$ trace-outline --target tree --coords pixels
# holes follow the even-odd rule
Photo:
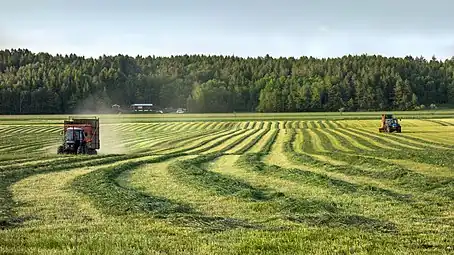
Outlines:
[[[245,111],[279,112],[300,111],[335,111],[343,107],[349,111],[364,110],[413,109],[419,105],[454,103],[454,61],[427,60],[412,57],[398,58],[388,58],[380,56],[347,56],[336,58],[322,59],[303,57],[298,59],[292,58],[274,58],[270,57],[246,58],[223,56],[186,55],[169,57],[141,56],[132,57],[122,55],[93,58],[80,57],[74,54],[53,56],[46,53],[36,53],[21,49],[0,51],[0,114],[57,113],[70,113],[82,108],[98,109],[111,104],[127,105],[133,103],[152,103],[158,107],[187,108],[192,112],[220,112]]]

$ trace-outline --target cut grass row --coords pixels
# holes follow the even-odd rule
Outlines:
[[[389,141],[393,136],[370,134],[367,124],[363,129],[341,128],[329,122],[314,123],[324,128],[300,129],[301,121],[257,122],[245,128],[199,133],[195,130],[180,138],[174,134],[165,135],[167,131],[184,130],[168,125],[151,139],[163,139],[152,145],[146,143],[146,129],[138,129],[143,140],[131,144],[140,154],[112,156],[112,161],[100,155],[90,159],[91,163],[71,162],[71,156],[57,159],[33,157],[27,162],[25,158],[7,156],[1,159],[10,164],[0,168],[8,185],[0,187],[3,192],[20,180],[27,180],[12,189],[26,201],[32,201],[33,187],[44,189],[48,175],[68,182],[82,200],[86,199],[103,215],[109,215],[109,222],[86,225],[87,237],[93,237],[95,232],[104,231],[117,235],[127,229],[122,240],[116,239],[123,247],[116,247],[122,251],[156,250],[185,253],[265,253],[285,252],[349,252],[366,253],[380,250],[385,253],[402,252],[446,251],[451,241],[453,221],[449,217],[452,186],[449,164],[454,162],[446,157],[453,150],[446,144],[432,140],[428,143],[404,133]],[[409,166],[397,167],[390,160],[410,160],[418,162],[419,157],[427,166],[438,166],[442,174],[418,173]],[[131,234],[145,236],[149,228],[157,229],[152,232],[175,247],[154,243],[136,243]],[[24,235],[21,228],[0,234],[6,241],[6,251],[12,251],[20,242],[9,237]],[[48,198],[48,215],[66,219],[60,224],[72,222],[57,208],[53,208]],[[82,237],[82,247],[99,251],[94,245],[106,240],[107,236],[91,242]],[[4,226],[27,220],[8,213]],[[65,205],[70,210],[65,213],[72,216],[79,209],[75,203]],[[38,251],[30,239],[22,243],[32,251]],[[12,199],[7,199],[6,212],[17,206]],[[94,217],[87,214],[72,224],[87,224],[83,217]],[[272,239],[286,236],[287,243],[281,240],[270,245]],[[54,247],[62,252],[65,243],[57,243]],[[136,230],[121,226],[128,224],[137,224]],[[124,224],[110,223],[111,219],[123,220]],[[45,225],[32,225],[43,233]],[[184,233],[190,235],[195,244],[187,244],[188,237]],[[45,237],[54,240],[56,236],[46,232]],[[303,233],[316,237],[309,242]],[[35,180],[43,184],[26,187]],[[212,123],[208,123],[207,130],[216,126]],[[63,234],[64,230],[57,230],[55,235]],[[383,145],[396,150],[387,151]],[[39,177],[36,173],[50,173]],[[185,127],[192,127],[186,123],[180,123]],[[63,171],[70,173],[66,179]],[[103,248],[112,251],[113,246]]]

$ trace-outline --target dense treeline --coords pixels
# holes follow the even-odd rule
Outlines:
[[[298,59],[292,58],[272,58],[268,56],[257,58],[243,58],[231,56],[209,56],[191,55],[164,57],[103,56],[97,59],[80,57],[73,54],[53,56],[45,53],[35,53],[22,49],[0,51],[0,114],[37,113],[65,113],[77,111],[81,109],[93,110],[100,109],[116,104],[126,107],[132,103],[153,103],[161,107],[187,108],[190,112],[216,112],[249,111],[275,112],[302,111],[336,111],[342,108],[349,111],[368,110],[412,109],[421,105],[454,103],[454,59],[442,62],[435,59],[427,60],[423,58],[387,58],[380,56],[345,56],[341,58],[319,59],[304,57]]]

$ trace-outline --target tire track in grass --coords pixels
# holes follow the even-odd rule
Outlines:
[[[132,129],[130,130],[133,131],[135,133],[141,133],[147,128],[147,124],[141,123],[140,124],[136,124],[136,126]],[[161,127],[162,129],[163,124],[159,124],[155,126],[153,124],[153,130],[157,130],[156,131],[160,129]]]
[[[160,123],[160,124],[152,130],[155,132],[165,132],[168,128],[169,126],[170,128],[170,124],[166,123]]]
[[[258,140],[262,138],[262,137],[267,131],[268,130],[256,129],[255,128],[254,132],[247,134],[247,137],[244,139],[237,145],[228,150],[225,151],[225,154],[240,154],[246,151],[257,143]]]
[[[245,140],[247,140],[250,135],[255,133],[258,131],[255,129],[247,129],[245,130],[241,134],[232,137],[223,141],[216,146],[205,152],[202,154],[207,154],[219,152],[225,153],[230,150],[233,149],[240,144]]]
[[[321,129],[325,129],[330,128],[329,125],[328,125],[326,120],[319,120],[318,122]]]
[[[362,155],[340,153],[329,153],[328,155],[335,160],[341,160],[347,163],[347,166],[333,165],[325,170],[333,171],[357,177],[363,177],[374,178],[380,180],[385,180],[389,185],[396,186],[408,192],[415,192],[420,193],[422,189],[425,192],[431,192],[431,195],[437,196],[442,193],[449,197],[454,197],[454,178],[435,178],[423,175],[401,167],[396,167],[396,165],[388,162],[391,157],[384,155],[380,158],[376,157],[381,154],[375,154],[367,157]],[[302,161],[296,156],[291,156],[296,160],[302,162],[311,162],[316,165],[320,165],[311,159]],[[411,155],[407,152],[401,155],[404,159]],[[388,152],[395,156],[399,154],[395,152]],[[447,187],[441,187],[441,183],[447,184]]]
[[[260,154],[246,154],[233,158],[228,158],[232,156],[224,156],[216,160],[211,164],[209,169],[214,172],[221,173],[232,177],[238,179],[246,180],[250,183],[265,190],[272,190],[280,196],[265,202],[268,206],[267,210],[262,213],[263,217],[269,214],[268,218],[272,219],[277,217],[295,224],[303,224],[311,226],[323,227],[330,226],[338,226],[372,230],[372,224],[375,228],[375,231],[395,231],[395,226],[391,223],[373,219],[349,212],[341,200],[333,201],[332,189],[319,188],[324,185],[313,185],[313,179],[306,179],[308,185],[301,185],[302,178],[280,178],[280,176],[290,177],[287,175],[278,175],[282,171],[287,171],[287,169],[274,169],[270,170],[261,168],[256,168],[250,157]],[[348,223],[350,218],[355,218],[359,220],[353,224]],[[261,208],[266,208],[264,204]]]
[[[421,146],[424,147],[430,147],[438,149],[443,149],[443,147],[433,145],[425,143],[423,143],[403,138],[399,135],[392,136],[392,138],[386,138],[386,141],[392,140],[395,141],[395,144],[401,144],[408,148],[413,149],[422,149]],[[364,133],[368,133],[368,130],[360,129],[359,130],[359,131]],[[381,137],[384,139],[385,139],[385,137]],[[380,136],[375,136],[378,137]]]
[[[433,149],[429,150],[410,150],[394,152],[388,151],[378,151],[371,154],[359,155],[365,157],[370,157],[378,159],[379,158],[390,160],[406,160],[410,159],[417,163],[429,164],[435,166],[446,167],[454,165],[454,151],[450,150],[440,150]]]
[[[326,130],[330,130],[328,129],[321,129],[317,132],[319,132],[319,135],[323,135],[327,137],[327,138],[331,143],[334,148],[335,149],[340,151],[349,152],[353,151],[353,150],[343,145],[349,143],[342,143],[344,140],[339,139],[338,137],[333,135]]]
[[[114,163],[121,160],[129,160],[134,158],[134,156],[121,156],[113,155],[103,156],[97,155],[99,156],[92,156],[72,157],[72,162],[70,158],[68,159],[50,163],[42,163],[41,165],[16,169],[9,169],[0,173],[1,177],[0,188],[0,227],[3,228],[13,227],[21,223],[24,219],[17,218],[14,214],[13,209],[17,206],[13,199],[10,188],[13,184],[36,174],[43,174],[52,172],[67,171],[73,170],[73,169],[105,164]]]
[[[430,143],[424,142],[420,140],[414,139],[410,137],[405,135],[399,134],[398,136],[396,135],[391,138],[395,140],[400,142],[399,143],[405,144],[409,146],[420,146],[416,148],[426,147],[427,148],[428,147],[438,149],[451,149],[447,147],[440,144],[437,144],[432,142]],[[363,130],[361,131],[365,131],[365,132],[367,131]]]
[[[182,201],[189,202],[195,210],[211,217],[231,219],[233,218],[241,221],[250,222],[264,221],[263,215],[260,211],[251,209],[255,203],[261,203],[261,201],[269,199],[270,194],[266,191],[254,187],[239,179],[230,178],[220,173],[211,172],[202,167],[203,163],[217,156],[209,155],[189,159],[169,162],[158,167],[157,172],[152,175],[143,171],[132,173],[132,177],[127,177],[137,188],[137,183],[141,184],[141,188],[146,190],[147,194],[158,194],[163,197],[169,197],[176,201]],[[157,185],[150,185],[146,182],[139,183],[143,179],[148,179]],[[168,187],[174,187],[171,192]],[[134,175],[139,176],[141,178],[134,177]],[[158,177],[160,181],[153,181],[157,179]]]
[[[326,150],[324,145],[322,143],[319,136],[314,131],[314,129],[305,129],[307,130],[303,130],[303,135],[307,137],[312,141],[313,150],[320,153],[326,152],[329,150]]]
[[[296,165],[287,161],[283,153],[279,153],[278,151],[282,151],[283,145],[283,141],[285,141],[285,136],[277,136],[281,138],[279,138],[274,145],[269,155],[265,156],[264,161],[269,165],[278,165],[282,167],[293,169]],[[380,201],[388,201],[390,198],[400,200],[401,195],[381,188],[368,185],[365,186],[361,184],[361,191],[368,193],[371,198],[377,195],[381,195]],[[275,174],[276,179],[282,180],[282,178],[286,180],[291,179],[297,183],[299,178],[294,175],[282,173],[283,169],[277,169],[273,170],[268,170],[273,174]],[[343,177],[343,175],[338,175],[330,173],[329,172],[327,176],[332,176],[329,178]],[[353,186],[357,189],[359,184],[354,183],[350,184],[343,183],[348,186],[346,188]],[[320,180],[318,181],[325,180],[326,185],[326,176]],[[246,162],[251,162],[253,161],[247,158]],[[304,187],[304,185],[299,184],[298,187]],[[251,155],[261,155],[259,154],[248,154]],[[311,174],[306,172],[310,176],[314,176]],[[314,184],[312,180],[308,182]],[[321,176],[316,177],[321,179]],[[346,182],[350,181],[348,178]],[[313,166],[311,170],[314,170]],[[316,172],[320,172],[318,169]],[[337,183],[340,181],[344,181],[341,179]],[[340,191],[342,193],[346,191]],[[260,170],[254,170],[257,171],[262,171]]]
[[[426,175],[430,176],[439,177],[451,178],[452,177],[453,169],[448,167],[437,166],[435,165],[424,163],[419,162],[415,162],[411,160],[400,160],[396,159],[378,158],[384,161],[391,162],[409,170]]]
[[[305,123],[307,127],[307,129],[311,129],[314,128],[312,121],[308,121],[310,120],[306,121],[305,122]]]
[[[344,129],[338,129],[338,131],[343,133],[352,137],[354,137],[355,140],[362,141],[361,143],[366,145],[368,147],[374,147],[378,149],[393,150],[397,151],[400,150],[399,148],[391,147],[381,142],[364,135],[353,131],[348,128]]]
[[[19,169],[25,167],[38,166],[44,164],[58,161],[62,159],[63,158],[58,157],[44,158],[46,159],[39,157],[30,157],[27,159],[16,162],[6,163],[2,163],[0,167],[0,172],[1,172],[5,169]]]
[[[255,121],[251,122],[250,130],[251,129],[256,129],[257,123],[257,121]]]
[[[66,186],[70,182],[78,176],[89,173],[95,168],[88,168],[86,169],[76,169],[63,172],[57,172],[37,174],[14,183],[10,188],[15,202],[20,205],[14,209],[16,218],[23,219],[30,219],[30,221],[25,221],[24,224],[33,226],[42,225],[51,225],[54,227],[63,226],[67,227],[71,225],[80,224],[86,224],[94,221],[97,222],[102,221],[102,216],[91,206],[87,200],[69,191]]]
[[[186,132],[190,126],[191,124],[191,122],[183,122],[185,123],[181,123],[178,125],[178,129],[175,131],[182,132]],[[215,127],[211,128],[214,129],[214,128]]]
[[[335,129],[336,127],[333,123],[333,121],[331,120],[325,120],[325,124],[327,127],[327,129]]]
[[[123,139],[121,145],[124,146],[128,146],[143,143],[141,142],[152,140],[164,140],[169,138],[169,136],[168,134],[156,133],[149,136],[133,137],[127,139]],[[175,134],[174,136],[176,136]]]
[[[269,144],[273,142],[279,131],[276,129],[272,129],[270,128],[267,132],[263,137],[263,138],[258,141],[249,151],[258,153],[266,150],[268,145]]]
[[[444,198],[454,199],[454,178],[452,177],[447,178],[443,177],[425,174],[418,171],[413,171],[409,168],[406,168],[401,165],[393,163],[388,157],[355,155],[348,155],[344,154],[338,156],[356,167],[353,169],[338,169],[352,175],[366,176],[380,180],[383,180],[393,185],[409,192],[435,196],[439,198]]]
[[[352,137],[345,134],[341,132],[340,133],[338,129],[332,129],[326,131],[329,132],[333,135],[339,138],[343,144],[349,144],[351,148],[356,151],[361,151],[363,150],[367,151],[371,151],[375,150],[362,144],[358,142],[358,140],[352,138]]]
[[[322,140],[323,137],[318,135],[315,130],[307,129],[306,130],[302,130],[301,134],[302,142],[302,148],[301,152],[311,157],[321,161],[335,165],[346,165],[346,163],[340,160],[336,160],[325,154],[331,151],[330,146],[332,146],[331,142],[326,140]],[[324,150],[320,150],[318,146],[322,144],[325,144]],[[288,135],[291,136],[293,135],[293,132]],[[318,144],[318,145],[314,145],[314,142]],[[310,143],[313,146],[309,146]]]
[[[184,151],[187,153],[192,154],[197,154],[211,149],[223,143],[224,141],[236,136],[238,136],[242,134],[248,130],[242,129],[238,129],[240,130],[230,130],[224,131],[219,135],[218,135],[211,137],[207,137],[207,139],[200,140],[194,143],[187,144],[185,147],[188,147],[187,151],[185,150],[179,149],[167,151],[162,154],[169,154],[169,153],[173,154],[179,152],[177,153]]]
[[[396,221],[400,224],[413,224],[412,220],[408,219],[409,213],[424,218],[426,212],[418,212],[413,206],[409,204],[410,200],[406,194],[399,193],[393,190],[383,188],[381,184],[375,185],[363,180],[351,179],[341,174],[328,172],[319,167],[296,165],[290,162],[282,163],[290,167],[285,169],[280,165],[268,165],[260,161],[260,154],[244,154],[237,163],[237,166],[259,173],[270,178],[274,178],[280,181],[284,180],[294,185],[288,184],[285,185],[286,190],[292,189],[294,193],[305,194],[310,197],[321,197],[325,200],[334,200],[333,203],[338,205],[344,203],[349,205],[344,209],[356,215],[360,215],[367,218],[378,219],[383,222],[392,222]],[[285,162],[285,157],[282,153],[281,157]],[[396,211],[399,216],[395,215]],[[395,229],[394,225],[391,229]]]
[[[199,143],[200,145],[188,151],[188,153],[193,154],[198,154],[203,152],[205,153],[209,153],[209,151],[214,151],[215,149],[213,148],[221,146],[224,142],[236,137],[243,135],[248,130],[244,129],[240,129],[240,130],[229,131],[226,135],[221,136],[215,139],[211,139],[208,141],[201,143]]]
[[[291,129],[298,129],[299,127],[299,121],[292,121]]]
[[[332,129],[336,129],[341,128],[341,126],[338,122],[337,120],[330,120],[329,122],[332,128]]]
[[[430,119],[425,119],[427,120],[423,120],[425,121],[437,124],[443,126],[454,126],[454,124],[440,120]]]
[[[412,146],[405,143],[402,143],[395,140],[391,138],[392,136],[392,134],[384,133],[381,134],[383,135],[377,135],[373,134],[370,132],[363,131],[362,129],[357,129],[354,131],[360,134],[371,138],[379,142],[388,144],[392,144],[398,147],[402,147],[407,149],[418,150],[422,150],[420,147]]]
[[[348,124],[341,120],[336,120],[332,122],[336,124],[334,125],[338,125],[338,128],[343,128],[343,129],[348,127]]]
[[[435,119],[438,120],[443,121],[450,124],[454,125],[454,119],[450,118],[451,119]]]
[[[292,121],[291,128],[292,129],[298,129],[299,128],[299,124],[298,121]]]
[[[416,142],[423,145],[430,144],[432,148],[433,147],[439,149],[445,149],[450,150],[454,149],[454,141],[451,142],[453,142],[451,145],[444,143],[434,141],[429,139],[425,139],[413,136],[411,135],[413,134],[400,134],[400,137],[402,137],[402,139],[406,139],[413,142]],[[448,139],[451,137],[448,135],[447,135],[443,138]],[[431,139],[432,138],[435,136],[431,135]],[[454,138],[454,133],[452,134],[451,134]]]
[[[306,169],[308,164],[309,170],[314,171],[320,169],[328,175],[356,183],[363,183],[369,187],[375,192],[383,193],[382,195],[394,197],[394,199],[407,203],[410,205],[420,221],[425,222],[426,216],[429,215],[436,217],[440,217],[440,210],[450,210],[446,203],[446,198],[439,197],[439,194],[444,194],[453,197],[454,179],[428,178],[402,168],[398,169],[394,167],[390,169],[386,169],[386,164],[391,165],[387,162],[377,162],[378,159],[372,157],[366,161],[352,161],[350,158],[344,155],[340,158],[350,163],[350,166],[338,166],[322,164],[318,163],[312,159],[306,157],[303,159],[298,155],[291,152],[293,147],[287,142],[287,157],[298,164],[303,164]],[[363,167],[364,162],[366,162],[373,167],[380,166],[374,172],[366,171]],[[440,182],[452,185],[451,189],[439,186]],[[412,201],[414,199],[403,193],[416,194],[417,201]],[[354,155],[353,153],[352,157],[360,158],[363,156]],[[444,207],[440,207],[441,203],[445,203]],[[419,206],[424,203],[424,207]],[[312,166],[316,166],[315,170]],[[431,204],[429,207],[427,203]],[[451,225],[454,225],[453,221]]]
[[[279,147],[274,148],[273,152],[274,152],[276,159],[270,161],[266,161],[270,159],[265,157],[264,162],[269,165],[273,165],[274,163],[282,167],[287,168],[294,168],[299,166],[297,165],[302,165],[305,167],[315,167],[314,171],[318,171],[317,169],[327,166],[336,168],[340,168],[351,167],[347,164],[339,164],[336,160],[332,159],[332,163],[323,158],[320,158],[314,155],[315,152],[310,145],[311,141],[304,138],[304,131],[298,132],[290,133],[287,139],[281,138],[280,145]],[[286,155],[286,157],[281,158],[277,160],[278,155]],[[353,152],[347,155],[352,155],[357,156]]]
[[[266,129],[271,129],[273,124],[272,122],[267,121],[263,123],[265,124],[264,125],[263,128]]]
[[[220,132],[215,131],[194,131],[185,135],[173,134],[165,136],[164,135],[162,139],[156,139],[155,142],[151,142],[151,143],[146,141],[135,144],[132,148],[144,148],[143,144],[144,145],[149,145],[144,147],[147,148],[147,151],[151,151],[155,153],[158,151],[162,151],[175,144],[186,143],[198,138],[201,138],[218,133]]]
[[[215,125],[215,129],[218,130],[224,129],[227,123],[225,122],[213,122],[217,125]]]
[[[211,125],[211,129],[216,130],[221,129],[222,125],[223,124],[217,121],[213,121],[213,125]]]
[[[118,146],[125,147],[132,149],[139,147],[139,148],[143,146],[144,145],[148,145],[148,147],[150,147],[156,144],[166,141],[175,137],[176,136],[162,135],[158,135],[156,136],[152,136],[145,138],[133,139],[129,139],[131,140],[127,142],[123,142],[120,144],[118,144]]]
[[[127,148],[132,151],[135,152],[154,152],[160,148],[161,148],[166,144],[170,143],[175,140],[178,139],[177,136],[165,136],[163,137],[158,139],[150,137],[148,140],[141,141],[136,143],[128,144]]]
[[[0,169],[9,167],[15,165],[23,164],[33,160],[35,158],[31,158],[29,157],[23,158],[23,156],[17,155],[18,156],[9,154],[6,156],[1,155],[0,158],[0,162],[1,166]],[[44,156],[42,159],[44,160]]]
[[[126,215],[145,215],[143,216],[164,220],[173,224],[198,228],[205,231],[223,231],[238,228],[261,228],[256,224],[252,224],[246,221],[240,219],[217,217],[213,217],[202,212],[198,211],[189,204],[185,202],[179,202],[165,197],[161,197],[154,194],[145,193],[132,188],[128,188],[122,185],[118,178],[127,171],[139,168],[148,164],[163,162],[167,160],[186,155],[184,154],[170,154],[161,156],[152,159],[123,164],[115,167],[111,167],[101,170],[91,172],[88,174],[76,178],[72,185],[74,189],[89,196],[93,201],[96,208],[106,214],[115,216]],[[185,161],[176,161],[176,164]]]
[[[259,135],[258,135],[249,148],[246,147],[241,150],[236,151],[235,154],[241,154],[245,152],[246,151],[253,151],[257,152],[261,150],[265,145],[267,141],[272,135],[271,127],[268,127],[262,130],[264,131]]]
[[[168,169],[169,165],[173,164],[178,160],[194,159],[197,156],[193,155],[173,159],[158,163],[143,166],[132,171],[124,173],[118,178],[120,185],[126,188],[133,189],[150,196],[165,197],[175,202],[190,205],[195,211],[200,212],[210,217],[230,219],[234,218],[239,219],[246,220],[242,211],[250,212],[244,208],[246,204],[240,199],[228,199],[214,195],[210,191],[182,182],[169,173]]]
[[[394,231],[395,227],[392,224],[371,219],[360,215],[342,214],[339,213],[339,208],[331,203],[326,203],[325,201],[312,198],[304,198],[306,199],[292,197],[267,187],[260,188],[247,182],[242,178],[235,178],[218,171],[213,171],[206,169],[207,163],[221,155],[214,155],[210,157],[199,157],[190,160],[180,161],[169,166],[169,172],[174,175],[176,180],[198,187],[202,186],[205,190],[209,190],[213,196],[219,195],[229,198],[239,198],[250,203],[254,203],[261,202],[260,207],[254,207],[254,210],[243,212],[247,218],[253,217],[251,214],[255,211],[262,212],[257,216],[257,220],[264,220],[270,222],[270,220],[276,220],[276,213],[279,213],[278,217],[293,223],[305,224],[317,226],[347,226],[350,218],[362,219],[361,222],[356,222],[353,227],[372,229],[370,222],[374,222],[372,226],[376,227],[381,226],[383,231]],[[326,216],[333,216],[329,221]],[[319,221],[323,218],[325,221]],[[270,217],[266,217],[267,213]]]
[[[190,147],[195,150],[196,149],[209,143],[216,140],[223,139],[223,137],[225,137],[234,133],[239,132],[238,130],[233,130],[235,131],[229,130],[224,130],[220,132],[215,134],[209,135],[202,137],[199,139],[195,139],[192,141],[187,142],[184,147]],[[181,151],[181,149],[178,145],[173,148],[167,148],[160,150],[154,152],[154,153],[165,154],[174,153],[177,151]]]
[[[429,133],[424,133],[418,134],[420,133],[405,134],[409,136],[414,139],[418,139],[424,142],[439,144],[443,146],[454,146],[454,140],[448,138],[454,136],[454,132],[450,133],[445,132],[440,135],[438,135],[433,133],[427,134]]]
[[[25,143],[17,143],[17,144],[0,149],[0,152],[7,153],[19,153],[23,152],[36,153],[36,151],[40,149],[43,145],[42,144],[52,144],[53,143],[52,139],[51,141],[41,141],[41,144],[37,144],[36,142],[29,141]]]
[[[189,144],[195,141],[216,135],[217,135],[222,133],[226,131],[203,131],[203,132],[195,134],[191,134],[187,136],[183,137],[180,137],[176,136],[161,142],[159,144],[155,144],[153,148],[149,148],[152,150],[148,150],[154,153],[159,153],[161,154],[166,151],[178,148],[179,147]]]

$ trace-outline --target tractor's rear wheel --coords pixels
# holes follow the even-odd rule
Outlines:
[[[63,154],[64,152],[64,147],[63,146],[59,146],[57,150],[57,154]]]

